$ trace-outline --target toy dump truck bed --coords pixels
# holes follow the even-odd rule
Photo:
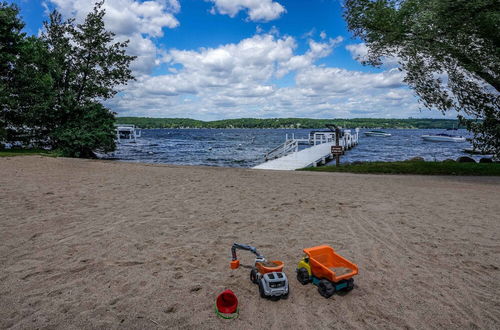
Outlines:
[[[325,245],[304,249],[304,251],[309,258],[309,262],[311,267],[311,270],[315,277],[321,279],[323,278],[333,282],[338,282],[352,277],[358,273],[358,267],[346,259],[336,253],[332,247]]]

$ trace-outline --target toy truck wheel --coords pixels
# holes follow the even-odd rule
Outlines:
[[[348,279],[347,282],[347,286],[345,290],[347,292],[351,291],[354,287],[354,279],[350,278],[352,279]]]
[[[258,281],[259,291],[261,298],[266,298],[266,296],[262,282],[263,281]]]
[[[332,296],[335,292],[335,286],[329,281],[325,279],[323,279],[319,281],[318,286],[318,291],[322,297],[328,298]]]
[[[258,280],[257,274],[257,270],[256,268],[252,268],[251,272],[250,273],[250,279],[252,283],[257,284]]]
[[[282,299],[288,299],[290,292],[290,288],[287,283],[287,293],[281,296]]]
[[[310,281],[310,277],[308,272],[307,269],[303,268],[299,268],[297,272],[297,280],[303,285],[305,285],[309,283]]]

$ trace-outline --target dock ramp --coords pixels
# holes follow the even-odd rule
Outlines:
[[[256,169],[281,170],[294,170],[312,166],[324,165],[331,159],[333,159],[332,148],[335,144],[335,133],[329,132],[313,132],[307,139],[295,139],[294,135],[290,140],[287,136],[284,144],[274,149],[265,156],[266,161],[252,168]],[[339,140],[339,145],[348,150],[358,144],[359,132],[358,128],[353,135],[350,130],[344,130],[342,136]],[[299,151],[299,144],[305,144],[313,145]]]
[[[311,166],[315,166],[319,163],[324,163],[331,158],[331,147],[334,143],[323,143],[304,149],[300,151],[294,152],[282,157],[267,161],[254,167],[256,169],[283,170],[294,170]]]

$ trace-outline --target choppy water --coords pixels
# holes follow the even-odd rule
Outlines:
[[[189,165],[200,165],[234,167],[251,167],[263,162],[264,154],[285,141],[285,135],[294,133],[296,137],[307,137],[311,130],[307,129],[151,129],[142,131],[142,137],[135,143],[119,144],[117,151],[107,156],[121,161]],[[463,152],[464,148],[470,147],[470,142],[458,143],[440,143],[423,141],[420,136],[424,134],[435,133],[443,133],[441,129],[388,129],[383,131],[391,133],[392,137],[368,137],[363,134],[363,128],[360,132],[360,144],[341,157],[341,162],[366,161],[384,161],[405,160],[412,157],[422,157],[427,160],[442,160],[467,155]],[[459,130],[452,133],[467,136],[467,130]],[[480,155],[473,158],[479,159]]]

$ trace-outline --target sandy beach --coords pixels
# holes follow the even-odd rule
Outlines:
[[[364,175],[304,172],[279,172],[244,169],[153,165],[31,156],[0,159],[0,329],[146,329],[167,328],[358,329],[362,328],[455,329],[493,329],[500,328],[500,178]],[[327,299],[320,296],[315,285],[300,285],[295,278],[295,269],[303,248],[329,243],[339,253],[358,265],[360,271],[352,292]],[[233,242],[251,244],[267,257],[284,261],[291,288],[290,298],[276,302],[260,299],[257,286],[249,282],[249,267],[229,269],[230,249]],[[214,313],[215,297],[228,287],[239,297],[240,317],[235,320],[221,320]],[[255,256],[243,251],[239,255],[243,266],[251,266]]]

